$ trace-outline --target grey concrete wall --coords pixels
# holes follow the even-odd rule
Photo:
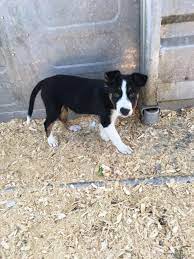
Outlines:
[[[193,103],[194,94],[193,90],[194,82],[194,4],[193,0],[159,0],[74,0],[70,1],[66,0],[44,0],[11,0],[7,1],[3,0],[0,3],[0,120],[5,120],[15,117],[25,117],[30,92],[37,82],[47,76],[59,73],[80,75],[99,78],[103,76],[104,71],[119,68],[124,74],[140,70],[148,74],[149,80],[147,87],[143,93],[142,104],[149,106],[161,105],[167,107],[172,100],[174,108],[177,100],[177,107]],[[37,116],[42,113],[42,103],[38,97],[35,114]],[[141,55],[138,54],[141,47]],[[141,40],[138,39],[141,34]]]
[[[194,13],[194,4],[193,0],[161,0],[161,3],[162,17],[167,17],[173,15],[177,15],[190,14]]]
[[[13,117],[25,116],[30,92],[37,82],[47,76],[59,73],[80,75],[92,77],[102,77],[103,73],[108,70],[117,68],[126,73],[139,70],[139,0],[70,0],[57,0],[53,1],[49,0],[12,0],[6,1],[2,0],[0,3],[0,120],[6,120]],[[36,105],[37,115],[42,107],[40,99]]]

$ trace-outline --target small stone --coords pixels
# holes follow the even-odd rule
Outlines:
[[[163,246],[164,244],[164,242],[160,240],[159,243],[160,246]]]
[[[16,204],[17,203],[13,200],[10,200],[6,202],[6,206],[7,208],[11,208],[15,206]]]
[[[67,216],[63,213],[59,213],[58,215],[57,213],[57,216],[56,220],[61,220],[65,218]]]
[[[155,166],[154,170],[155,170],[156,173],[160,173],[161,171],[161,164],[160,163],[156,163]]]
[[[9,186],[5,188],[4,191],[5,192],[9,193],[10,192],[14,192],[16,189],[17,188],[13,186]]]
[[[69,127],[69,130],[75,132],[77,132],[81,130],[81,126],[79,125],[73,125]]]
[[[97,122],[93,121],[89,123],[89,128],[91,129],[95,129],[96,127],[96,123]]]

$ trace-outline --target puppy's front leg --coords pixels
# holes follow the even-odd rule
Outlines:
[[[132,153],[133,152],[132,149],[123,143],[115,127],[114,123],[109,124],[107,127],[104,127],[104,131],[108,137],[121,153],[125,154],[129,154],[128,155]]]
[[[100,136],[102,139],[102,140],[106,141],[106,142],[110,140],[105,131],[104,132],[104,127],[100,124],[99,126]]]

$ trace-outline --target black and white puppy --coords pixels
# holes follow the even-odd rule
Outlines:
[[[33,112],[34,102],[37,94],[41,89],[41,96],[46,109],[46,119],[44,123],[46,133],[49,145],[53,147],[59,146],[57,140],[52,133],[52,127],[54,122],[58,119],[65,123],[67,119],[68,109],[69,109],[79,114],[90,114],[99,116],[100,120],[100,135],[103,140],[112,142],[121,153],[126,154],[131,154],[132,149],[123,143],[115,127],[115,123],[118,116],[125,117],[131,116],[137,103],[138,95],[141,87],[145,86],[147,80],[147,76],[139,73],[134,73],[130,75],[123,75],[117,70],[114,71],[106,72],[103,80],[90,79],[66,75],[58,75],[47,78],[39,82],[33,90],[31,94],[27,118],[27,123],[29,123]]]

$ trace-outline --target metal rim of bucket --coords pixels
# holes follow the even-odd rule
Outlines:
[[[160,108],[156,106],[155,107],[151,106],[149,107],[142,107],[141,110],[141,119],[144,124],[152,125],[158,122],[159,120],[160,112]]]

